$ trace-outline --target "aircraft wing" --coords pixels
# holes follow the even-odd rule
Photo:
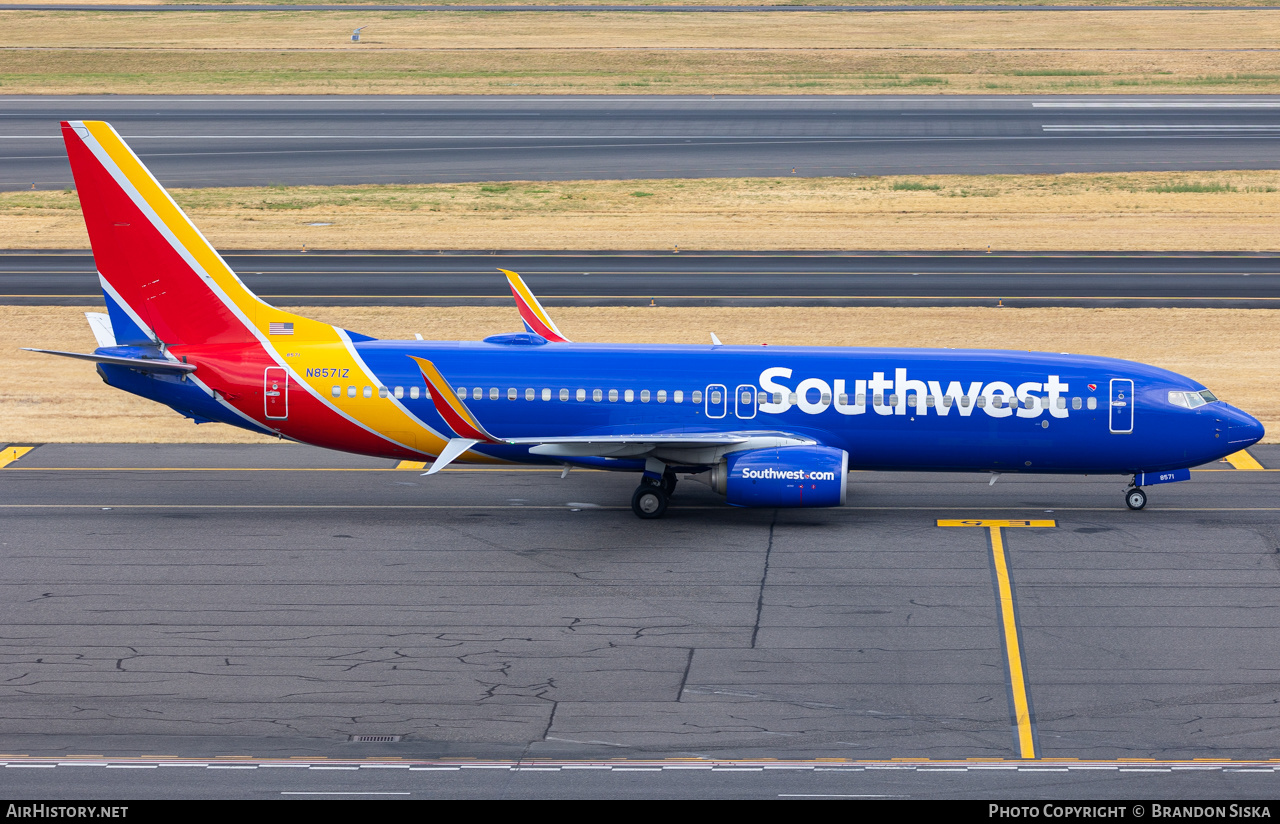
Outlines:
[[[529,453],[549,457],[573,458],[577,457],[654,458],[679,464],[711,464],[719,460],[724,454],[742,449],[755,449],[815,443],[811,439],[784,432],[767,431],[719,433],[667,433],[608,435],[502,438],[503,443],[529,446]]]

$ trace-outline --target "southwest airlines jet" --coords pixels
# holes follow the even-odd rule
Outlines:
[[[1022,351],[735,346],[629,345],[574,343],[564,337],[516,273],[507,273],[526,331],[464,342],[379,340],[273,308],[249,291],[107,122],[62,122],[62,129],[108,310],[88,316],[100,346],[91,354],[52,352],[93,361],[106,384],[167,405],[198,423],[215,421],[326,448],[401,460],[432,460],[431,475],[456,460],[489,464],[536,464],[632,472],[641,478],[631,506],[640,518],[660,518],[681,474],[694,475],[739,507],[830,507],[844,504],[849,470],[977,471],[998,472],[1132,475],[1124,500],[1132,510],[1146,506],[1144,486],[1190,479],[1189,467],[1221,458],[1259,441],[1264,429],[1255,418],[1218,400],[1200,383],[1160,368],[1114,359]]]

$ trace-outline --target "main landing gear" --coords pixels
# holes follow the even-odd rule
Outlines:
[[[643,519],[653,519],[660,518],[666,511],[669,499],[674,492],[677,482],[676,474],[668,469],[660,480],[644,477],[634,493],[632,500],[632,509],[637,516]]]
[[[1126,491],[1125,501],[1127,506],[1130,510],[1142,510],[1145,506],[1147,502],[1147,496],[1144,490],[1139,487],[1133,487]]]

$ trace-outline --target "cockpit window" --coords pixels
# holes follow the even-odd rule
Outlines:
[[[1168,394],[1168,400],[1172,405],[1188,408],[1196,408],[1212,402],[1217,401],[1217,397],[1207,390],[1197,392],[1170,391]]]

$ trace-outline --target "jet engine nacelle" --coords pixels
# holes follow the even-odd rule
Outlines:
[[[807,445],[748,450],[729,454],[703,478],[716,491],[726,495],[727,504],[745,507],[830,507],[843,505],[846,500],[848,452],[831,447]]]

